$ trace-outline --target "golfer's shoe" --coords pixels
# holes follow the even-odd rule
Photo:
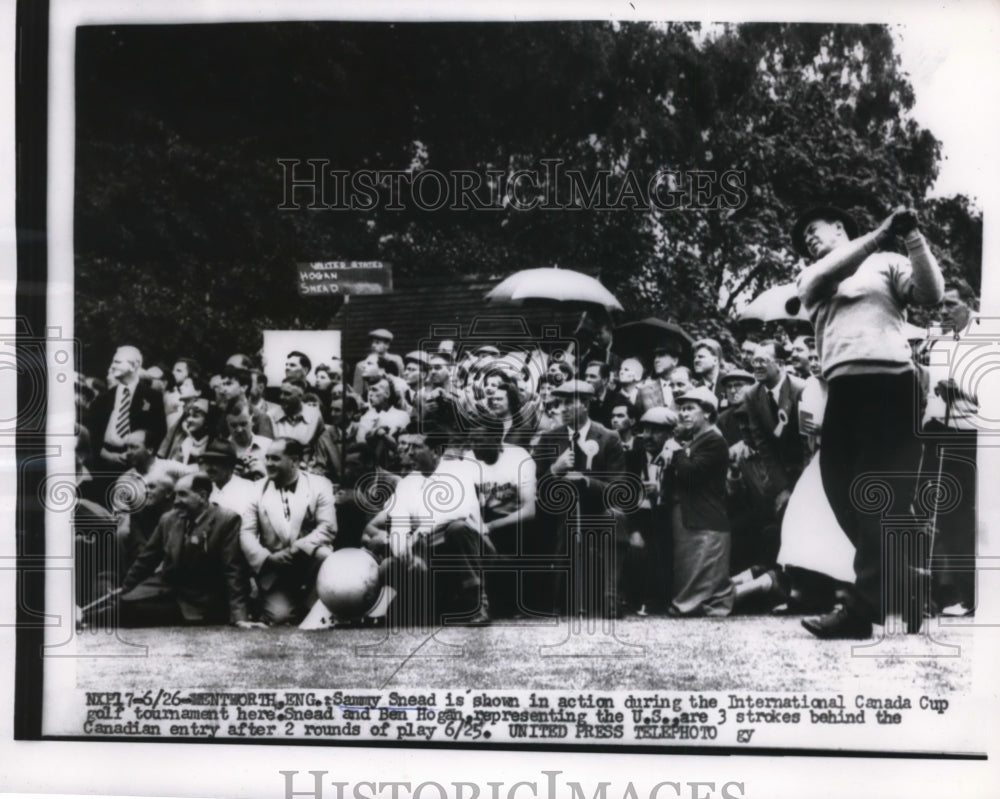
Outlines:
[[[872,622],[852,613],[843,606],[837,605],[832,612],[820,616],[803,619],[801,622],[804,628],[820,639],[864,639],[872,637]]]
[[[945,607],[941,609],[940,614],[941,616],[950,617],[966,617],[974,615],[972,609],[965,606],[962,602],[959,602]]]

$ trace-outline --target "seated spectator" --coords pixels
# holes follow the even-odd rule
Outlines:
[[[175,478],[169,473],[160,471],[154,474],[148,474],[142,481],[142,499],[116,511],[117,521],[116,536],[118,557],[116,585],[127,572],[150,539],[160,520],[173,506]]]
[[[274,420],[273,427],[276,438],[291,438],[299,442],[307,455],[311,454],[312,446],[323,430],[322,418],[318,411],[304,406],[303,399],[307,387],[301,379],[287,378],[282,382],[279,402],[283,413]]]
[[[534,429],[533,421],[522,409],[520,393],[514,383],[509,381],[501,381],[493,388],[488,398],[488,409],[487,428],[500,433],[500,443],[526,449],[530,447]]]
[[[270,624],[297,623],[316,601],[315,577],[322,560],[332,553],[337,531],[335,504],[332,486],[323,476],[300,471],[299,466],[304,454],[302,444],[294,438],[277,438],[271,445],[266,456],[267,479],[256,484],[255,497],[244,515],[240,537],[242,548],[258,586],[262,620]]]
[[[241,516],[247,511],[255,496],[254,483],[234,473],[237,462],[236,452],[232,443],[223,439],[215,439],[210,442],[203,453],[199,457],[200,470],[211,479],[213,486],[210,501]]]
[[[160,455],[178,463],[196,465],[198,457],[207,445],[211,432],[217,425],[215,418],[218,411],[204,398],[198,398],[189,402],[186,409],[174,429],[170,431],[160,448]]]
[[[422,608],[430,607],[433,621],[462,614],[464,623],[488,624],[490,620],[488,599],[482,577],[482,557],[495,552],[489,537],[484,530],[476,490],[478,470],[469,460],[444,458],[449,436],[438,426],[413,424],[400,436],[399,449],[401,465],[406,474],[397,486],[387,508],[375,516],[366,528],[363,540],[364,546],[383,559],[381,570],[387,583],[397,591],[393,618],[421,623]],[[449,560],[443,569],[437,570],[438,557],[445,557]]]
[[[249,620],[247,601],[249,590],[245,565],[240,548],[240,519],[235,513],[209,503],[212,482],[204,475],[196,474],[183,477],[175,486],[174,509],[164,515],[123,581],[120,602],[121,623],[125,626],[144,626],[184,624],[221,624],[229,622],[243,628],[255,627]]]
[[[216,435],[225,438],[230,435],[225,420],[225,415],[233,408],[239,405],[246,406],[250,412],[253,432],[265,438],[274,438],[272,420],[265,410],[253,408],[251,397],[253,378],[250,371],[227,364],[223,369],[220,390],[222,401],[220,408],[222,412]]]
[[[200,366],[193,358],[181,357],[176,359],[167,382],[164,398],[164,405],[167,425],[171,426],[177,422],[184,410],[186,401],[202,395],[207,387],[203,380]]]
[[[481,429],[473,432],[472,456],[479,466],[479,475],[476,484],[485,529],[499,555],[514,559],[508,566],[507,574],[496,574],[491,578],[490,589],[491,609],[501,616],[526,609],[524,586],[519,573],[510,571],[517,568],[517,557],[528,553],[541,554],[536,544],[534,526],[535,508],[536,472],[535,464],[529,453],[520,446],[502,443],[500,433]]]
[[[230,408],[225,417],[231,443],[236,457],[235,474],[250,481],[259,480],[266,475],[264,457],[273,439],[253,433],[250,412],[247,404],[238,404]]]
[[[314,448],[313,470],[325,476],[335,485],[344,483],[344,451],[348,443],[356,441],[357,424],[352,420],[357,411],[357,404],[352,395],[344,397],[342,394],[331,399],[328,417],[331,423],[326,425]]]
[[[369,386],[368,393],[369,408],[361,417],[358,424],[356,439],[358,443],[366,444],[372,449],[377,463],[384,467],[388,465],[396,448],[396,436],[410,424],[410,415],[396,406],[398,399],[393,384],[385,377]]]

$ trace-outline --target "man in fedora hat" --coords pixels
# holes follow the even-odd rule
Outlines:
[[[199,455],[198,464],[201,470],[212,480],[214,486],[209,500],[242,516],[249,507],[255,495],[253,482],[235,474],[238,459],[234,443],[224,439],[215,439],[210,441],[203,452]]]
[[[829,387],[819,459],[824,488],[839,523],[856,547],[854,584],[831,614],[802,621],[807,630],[821,638],[868,638],[872,632],[872,623],[883,623],[887,610],[882,600],[886,584],[882,513],[906,514],[913,496],[921,449],[915,434],[919,383],[905,331],[905,309],[910,305],[935,305],[943,295],[943,278],[939,267],[918,227],[917,213],[910,209],[896,209],[872,232],[859,237],[853,219],[843,210],[820,206],[803,213],[792,228],[792,241],[800,254],[814,263],[803,269],[797,281],[798,294],[815,331],[822,373]],[[875,480],[889,484],[890,502],[883,512],[866,512],[856,506],[857,480]],[[899,237],[903,240],[907,256],[881,250]],[[919,626],[918,611],[910,607],[909,627]]]

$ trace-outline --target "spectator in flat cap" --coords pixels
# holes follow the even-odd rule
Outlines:
[[[944,295],[941,269],[918,227],[917,213],[911,209],[896,209],[872,232],[858,238],[852,218],[842,210],[827,207],[808,210],[795,223],[791,236],[797,250],[814,263],[802,270],[797,281],[798,295],[814,329],[823,375],[829,387],[820,460],[823,484],[837,519],[856,548],[854,586],[846,594],[844,604],[826,616],[804,620],[802,625],[819,638],[868,638],[873,624],[883,622],[887,610],[882,598],[885,584],[904,584],[904,575],[885,573],[882,515],[859,512],[853,499],[855,480],[870,472],[903,476],[917,472],[922,448],[916,436],[919,383],[906,333],[906,310],[909,305],[935,305]],[[906,513],[913,493],[912,479],[892,478],[890,513]],[[924,611],[909,599],[904,610],[910,630],[919,629]],[[901,238],[908,256],[878,251]]]
[[[553,388],[551,401],[562,408],[562,425],[542,434],[534,450],[538,477],[539,517],[547,516],[538,529],[549,531],[552,536],[550,549],[554,554],[567,553],[569,544],[567,522],[571,513],[608,517],[615,530],[616,545],[627,544],[627,530],[618,523],[620,515],[615,513],[604,500],[605,492],[609,484],[625,472],[624,452],[617,434],[589,418],[589,404],[594,395],[593,386],[583,381],[571,380]],[[604,563],[603,582],[604,606],[597,610],[582,606],[583,597],[571,596],[571,608],[614,617],[620,614],[614,564]],[[578,500],[576,510],[557,512],[542,509],[553,506],[550,498],[560,491],[555,484],[569,481],[575,488]],[[561,605],[566,595],[561,584],[557,589],[556,605]],[[599,591],[591,599],[599,599]]]
[[[726,481],[728,465],[728,447],[714,423],[719,401],[708,387],[700,386],[677,398],[680,431],[686,442],[682,447],[676,440],[668,441],[662,457],[667,461],[674,499],[672,515],[673,547],[673,598],[669,613],[679,616],[727,616],[732,610],[734,595],[729,571],[731,543],[730,524],[726,507]]]
[[[407,353],[404,359],[404,365],[402,375],[403,380],[406,384],[405,399],[407,404],[412,408],[416,408],[417,400],[430,368],[429,358],[424,352],[418,350]]]
[[[745,394],[756,382],[754,377],[751,373],[741,369],[733,369],[721,377],[720,381],[727,403],[726,408],[720,412],[716,425],[720,430],[727,442],[731,446],[742,439],[742,433],[735,412],[741,405]]]
[[[393,335],[388,329],[379,328],[369,332],[370,348],[370,354],[394,364],[396,377],[401,376],[404,371],[404,361],[399,355],[389,352],[389,348],[393,340]],[[352,385],[356,394],[364,398],[366,392],[362,370],[359,363],[355,368]]]
[[[666,612],[672,595],[670,589],[672,574],[672,548],[670,530],[670,495],[664,451],[678,424],[677,412],[662,406],[647,410],[637,424],[637,445],[626,456],[627,470],[642,482],[643,496],[638,508],[627,516],[629,536],[629,549],[625,559],[624,584],[637,587],[628,599],[632,608],[642,617],[651,612]]]

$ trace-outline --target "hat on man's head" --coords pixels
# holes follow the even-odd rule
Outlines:
[[[553,388],[551,394],[553,396],[570,396],[577,395],[588,399],[595,396],[594,390],[589,382],[578,380],[568,380],[560,385]]]
[[[389,342],[393,342],[393,334],[385,328],[378,328],[369,332],[369,338],[381,339]]]
[[[662,338],[655,343],[652,350],[654,355],[663,353],[672,355],[679,358],[682,352],[682,346],[680,341],[674,338]]]
[[[408,352],[403,358],[404,364],[410,362],[414,362],[423,367],[429,366],[429,359],[426,353],[420,350]]]
[[[679,420],[676,412],[666,407],[660,406],[651,408],[644,413],[640,420],[640,425],[649,425],[672,428],[677,426]]]
[[[692,348],[693,352],[705,348],[711,350],[717,359],[721,360],[722,356],[722,348],[720,343],[716,340],[712,338],[703,338],[696,341]]]
[[[481,345],[474,348],[473,354],[477,356],[488,356],[499,357],[501,353],[497,347],[492,345]]]
[[[728,382],[739,380],[749,383],[757,382],[752,374],[742,369],[733,369],[723,374],[718,378],[718,382],[722,385],[724,385]]]
[[[718,407],[718,399],[713,391],[704,386],[697,386],[688,390],[682,395],[675,398],[675,402],[679,405],[685,402],[694,402],[711,411],[717,411]]]
[[[213,439],[206,445],[205,449],[198,457],[199,460],[210,460],[227,462],[235,464],[237,460],[237,456],[234,446],[230,441],[223,439]]]
[[[455,342],[452,340],[442,340],[438,346],[436,354],[443,356],[451,360],[453,360],[455,356]]]
[[[792,240],[794,247],[799,254],[805,257],[811,257],[805,243],[804,236],[805,228],[812,222],[818,219],[829,221],[838,221],[842,223],[849,239],[857,237],[857,225],[854,219],[846,212],[841,209],[831,206],[819,206],[808,209],[800,215],[793,226],[792,235]]]

